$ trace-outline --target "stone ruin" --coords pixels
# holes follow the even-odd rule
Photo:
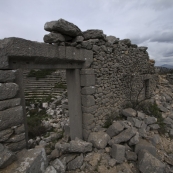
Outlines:
[[[151,94],[155,89],[158,78],[154,68],[154,62],[150,60],[147,51],[147,47],[139,47],[131,42],[129,39],[120,40],[113,36],[106,36],[102,30],[89,30],[82,32],[77,26],[62,19],[45,23],[44,30],[51,32],[44,36],[44,43],[40,43],[19,38],[5,38],[0,41],[0,144],[0,149],[4,148],[10,152],[18,152],[27,147],[27,128],[24,93],[23,80],[22,71],[26,69],[62,69],[66,70],[68,98],[69,104],[70,128],[70,134],[71,140],[77,138],[87,140],[91,132],[99,132],[108,118],[113,114],[121,110],[124,104],[128,103],[129,93],[135,99],[138,94],[140,99],[149,98]],[[132,84],[133,93],[129,88],[129,74],[133,74],[135,79]],[[4,168],[13,161],[8,161],[0,165],[0,168]]]

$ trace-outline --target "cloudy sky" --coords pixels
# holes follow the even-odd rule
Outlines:
[[[0,39],[7,37],[18,37],[36,41],[43,42],[43,36],[47,33],[44,30],[44,26],[45,22],[55,20],[62,18],[77,25],[82,31],[89,29],[102,29],[106,35],[112,35],[121,39],[130,38],[132,42],[137,44],[140,46],[147,46],[150,58],[156,60],[156,65],[169,64],[173,65],[173,0],[1,0],[0,9],[0,21],[1,25],[0,34]]]

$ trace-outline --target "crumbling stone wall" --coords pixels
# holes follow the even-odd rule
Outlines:
[[[21,105],[21,98],[18,96],[19,86],[16,82],[16,76],[17,70],[0,70],[0,143],[1,143],[5,146],[12,151],[17,151],[22,149],[26,147],[25,132],[25,130],[23,120],[23,109]]]

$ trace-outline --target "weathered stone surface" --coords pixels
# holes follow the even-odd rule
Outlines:
[[[19,134],[25,132],[25,129],[24,124],[21,125],[15,128],[15,134]]]
[[[88,125],[92,124],[94,120],[94,116],[93,115],[88,113],[87,115],[87,113],[83,113],[83,123],[84,125]]]
[[[6,142],[9,143],[15,143],[21,141],[25,139],[25,133],[22,133],[18,135],[14,135],[7,140]]]
[[[65,38],[62,34],[54,32],[52,32],[50,33],[45,35],[43,39],[45,43],[53,43],[64,42],[65,40]]]
[[[129,145],[136,145],[139,141],[139,133],[137,131],[136,135],[131,138],[129,142]]]
[[[63,153],[68,151],[70,146],[70,144],[68,143],[59,143],[59,142],[55,144],[55,148],[59,151]]]
[[[81,69],[80,74],[83,75],[94,75],[94,70],[92,69]]]
[[[56,169],[57,173],[65,173],[66,167],[67,166],[58,159],[55,159],[52,164],[52,166]]]
[[[98,39],[96,38],[101,39],[105,39],[105,35],[104,35],[102,30],[100,30],[94,29],[96,30],[92,29],[94,30],[88,30],[84,32],[83,31],[84,40],[94,39]]]
[[[84,37],[82,36],[78,36],[74,38],[73,41],[74,42],[81,43],[84,39]]]
[[[128,109],[124,109],[122,112],[123,115],[127,117],[136,117],[136,111],[135,110],[131,108],[126,108]]]
[[[95,111],[96,111],[97,107],[97,105],[93,105],[95,106],[86,107],[82,106],[82,112],[85,113],[91,113]]]
[[[106,165],[99,165],[98,168],[98,172],[101,173],[117,173],[117,171],[116,167],[109,168],[108,169]]]
[[[144,120],[147,125],[153,124],[157,122],[157,119],[154,117],[148,117],[144,119]]]
[[[5,84],[1,83],[0,84],[0,100],[3,100],[13,98],[15,96],[16,96],[17,93],[19,88],[17,84],[13,83],[3,83]]]
[[[9,129],[0,131],[0,142],[7,141],[5,140],[9,139],[9,137],[13,134],[13,130],[11,128]]]
[[[156,156],[156,148],[151,144],[145,140],[144,139],[140,139],[139,143],[135,146],[135,153],[138,154],[140,150],[146,150],[147,151],[154,156]]]
[[[45,171],[44,173],[57,173],[56,169],[52,166],[48,166]]]
[[[3,130],[13,126],[16,126],[22,123],[23,121],[23,111],[22,106],[19,106],[12,108],[2,111],[0,111],[0,130]]]
[[[169,154],[171,155],[165,156],[164,160],[169,164],[173,166],[173,154]]]
[[[94,86],[95,84],[95,75],[81,75],[81,86]]]
[[[7,168],[3,169],[3,173],[27,173],[44,173],[47,166],[47,161],[46,154],[44,148],[40,147],[36,147],[36,148],[28,150],[25,149],[21,151],[17,154],[17,160],[9,166]]]
[[[94,146],[95,147],[99,149],[101,149],[105,148],[107,144],[110,139],[109,135],[107,133],[103,132],[94,132],[90,133],[90,134],[88,138],[88,142],[91,142]]]
[[[75,25],[74,24],[67,21],[63,19],[59,19],[58,21],[54,21],[48,22],[45,23],[44,28],[47,31],[56,31],[61,33],[67,35],[74,37],[79,36],[77,35],[81,35],[81,30]]]
[[[17,159],[15,155],[16,154],[12,152],[6,148],[0,143],[0,169],[4,168],[11,164],[12,163]]]
[[[70,161],[67,165],[67,169],[70,170],[74,170],[81,167],[83,163],[83,154],[81,154],[81,155],[76,157],[74,160]]]
[[[141,46],[137,48],[140,50],[145,51],[149,48],[147,47]]]
[[[126,151],[125,156],[126,154],[126,159],[129,161],[136,161],[137,159],[137,154],[134,152],[130,151]]]
[[[121,143],[122,142],[126,142],[133,137],[136,133],[137,132],[135,128],[129,128],[125,130],[120,133],[116,136],[112,138],[109,142],[110,145],[115,144]]]
[[[24,148],[26,148],[26,141],[24,138],[24,140],[14,143],[10,143],[7,145],[6,145],[8,149],[11,149],[9,150],[16,152],[14,151],[18,151]]]
[[[110,153],[113,158],[118,162],[116,163],[123,163],[123,162],[125,159],[125,146],[124,145],[114,144],[112,146],[111,153]]]
[[[90,95],[82,95],[82,105],[86,107],[89,107],[95,105],[95,101],[94,96]]]
[[[117,172],[120,173],[135,173],[133,172],[132,171],[128,163],[123,163],[118,165],[117,166]]]
[[[0,70],[0,82],[4,83],[5,82],[13,82],[15,78],[15,72],[17,71],[13,70]]]
[[[69,152],[75,152],[84,153],[92,151],[92,143],[88,142],[86,142],[77,138],[74,140],[70,141]]]
[[[83,87],[81,91],[81,93],[87,95],[94,94],[95,92],[95,87],[94,86],[90,86],[88,87]]]
[[[163,173],[165,169],[165,165],[160,161],[152,155],[145,150],[141,150],[138,155],[138,159],[139,169],[142,173],[150,173],[148,172],[155,173]]]
[[[19,106],[21,101],[21,99],[19,98],[14,98],[16,99],[12,99],[0,101],[0,111],[10,108],[17,106]]]
[[[106,39],[107,39],[109,43],[113,44],[118,43],[119,39],[114,36],[107,36]]]
[[[123,132],[124,126],[121,122],[118,121],[114,123],[106,130],[108,131],[106,131],[108,135],[112,138],[113,136],[118,135],[122,130]]]
[[[120,40],[120,42],[128,46],[132,45],[131,44],[131,40],[129,39],[122,39],[124,40]]]

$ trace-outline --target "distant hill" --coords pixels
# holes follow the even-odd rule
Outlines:
[[[161,67],[165,67],[169,69],[173,69],[173,65],[165,64],[163,65],[161,65]]]

